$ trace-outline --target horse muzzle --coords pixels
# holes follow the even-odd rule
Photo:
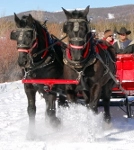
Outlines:
[[[78,37],[77,37],[70,38],[70,41],[75,42],[82,42],[86,41],[82,38]]]
[[[27,44],[19,43],[21,44],[17,44],[17,49],[21,49],[19,48],[24,49],[30,49],[32,47],[32,43],[25,45]]]

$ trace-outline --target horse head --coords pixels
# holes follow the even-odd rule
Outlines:
[[[14,19],[17,27],[16,31],[12,31],[10,37],[12,40],[16,40],[17,42],[17,48],[19,53],[18,62],[19,66],[21,67],[25,67],[30,65],[30,62],[37,62],[45,56],[46,52],[47,51],[44,51],[38,54],[38,52],[42,50],[47,47],[48,47],[49,41],[49,36],[47,31],[48,30],[43,27],[42,27],[40,23],[32,17],[32,15],[25,16],[24,14],[20,20],[16,14],[14,14]]]
[[[69,51],[71,59],[74,61],[78,61],[82,60],[85,54],[85,48],[88,36],[89,30],[89,21],[87,19],[87,15],[89,11],[89,7],[88,5],[84,11],[81,11],[75,10],[71,12],[66,10],[63,8],[62,8],[66,16],[67,20],[64,24],[63,27],[63,32],[67,34],[69,41],[68,51]]]

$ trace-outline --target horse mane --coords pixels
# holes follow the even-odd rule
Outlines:
[[[26,26],[27,24],[27,17],[28,19],[29,15],[23,15],[21,19],[21,25]],[[35,25],[39,26],[47,30],[44,26],[42,26],[41,22],[36,19],[31,15],[33,20],[34,20]]]
[[[85,18],[84,13],[83,15],[83,11],[77,10],[75,10],[71,12],[72,14],[72,18]]]
[[[79,18],[86,19],[87,21],[87,17],[84,15],[84,11],[82,10],[76,10],[76,9],[72,11],[69,11],[70,15],[68,16],[69,18],[68,19],[74,18],[75,19],[81,19]]]
[[[30,15],[32,16],[33,20],[39,23],[41,23],[30,14],[29,15],[23,15],[21,19],[22,20],[27,21],[27,19],[29,16]]]
[[[113,61],[116,61],[116,52],[114,48],[111,44],[104,40],[99,40],[99,43],[103,45],[106,45],[107,46],[107,50],[110,54],[110,56],[111,56]]]

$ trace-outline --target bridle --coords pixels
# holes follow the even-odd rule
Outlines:
[[[20,33],[18,39],[18,40],[22,40],[24,34],[28,31],[32,32],[33,37],[32,38],[31,42],[27,45],[23,44],[17,44],[18,53],[19,52],[23,52],[27,53],[31,55],[30,57],[35,57],[33,58],[37,57],[38,53],[39,52],[33,53],[32,53],[34,48],[37,48],[38,50],[39,43],[39,39],[37,37],[38,34],[35,28],[18,28],[16,31]],[[43,35],[41,35],[41,38],[46,40],[44,40],[45,47],[46,49],[49,45],[49,39],[47,38],[50,38],[48,34],[47,30],[44,30],[46,29],[42,27]],[[48,49],[47,49],[43,51],[42,52],[41,60],[42,59],[46,56],[47,52],[48,54]]]
[[[88,31],[84,38],[78,37],[80,36],[69,38],[69,41],[74,41],[75,42],[76,41],[81,42],[79,41],[84,41],[85,44],[87,40],[87,36],[89,32],[89,24],[88,26],[89,22],[85,19],[79,18],[81,19],[68,19],[66,23],[65,21],[64,28],[66,28],[68,22],[69,23],[70,22],[74,24],[74,25],[73,29],[74,33],[79,31],[80,27],[80,23],[83,22],[85,22],[87,26]],[[83,48],[85,47],[83,46],[84,47],[80,46],[80,47],[77,46],[78,49]],[[73,46],[71,45],[70,45],[71,47]]]
[[[72,37],[69,37],[69,41],[68,48],[66,50],[66,58],[67,60],[72,62],[75,63],[75,61],[71,60],[71,49],[76,50],[84,50],[83,58],[86,59],[89,55],[89,53],[90,43],[89,43],[92,37],[91,35],[90,37],[90,33],[89,30],[90,32],[89,25],[88,26],[89,22],[85,19],[79,18],[81,19],[68,19],[67,22],[66,21],[63,27],[63,32],[66,27],[67,29],[67,26],[69,22],[73,23],[73,27],[74,37],[70,38]],[[80,25],[81,27],[80,23],[82,22],[86,23],[86,27],[88,31],[87,32],[84,37],[85,38],[80,37],[78,31],[79,33]],[[80,42],[82,41],[83,42],[84,40],[84,44],[82,45],[77,45],[71,43]],[[77,32],[78,33],[76,37],[75,32]],[[83,60],[84,62],[86,61],[84,60]],[[65,32],[68,34],[66,31]]]

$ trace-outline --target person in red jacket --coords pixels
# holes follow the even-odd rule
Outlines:
[[[108,29],[109,30],[105,30],[103,40],[104,40],[111,44],[112,46],[114,43],[113,33],[112,30]]]

